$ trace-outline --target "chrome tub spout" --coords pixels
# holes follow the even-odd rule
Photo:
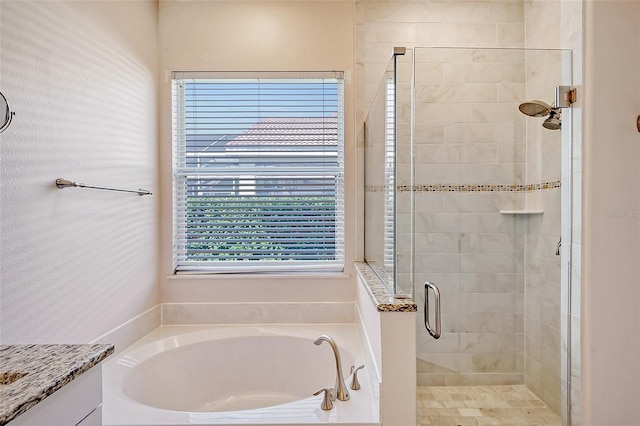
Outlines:
[[[324,341],[328,342],[332,349],[333,350],[336,364],[336,382],[335,387],[337,399],[343,401],[349,400],[350,396],[346,386],[345,386],[340,357],[339,350],[334,340],[330,336],[326,335],[320,335],[314,342],[315,345],[320,345]]]

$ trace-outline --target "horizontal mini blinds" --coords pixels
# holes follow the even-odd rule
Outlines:
[[[344,266],[344,153],[343,82],[341,73],[262,73],[258,75],[246,73],[188,73],[173,74],[174,211],[174,259],[177,272],[242,272],[318,270],[342,271]]]

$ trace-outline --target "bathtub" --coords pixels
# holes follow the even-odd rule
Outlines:
[[[299,425],[322,424],[345,425],[379,425],[379,408],[375,380],[363,371],[358,374],[361,390],[349,390],[351,397],[348,401],[335,401],[333,410],[321,410],[322,395],[312,396],[319,389],[334,386],[336,368],[332,350],[326,342],[317,347],[313,342],[319,335],[327,334],[335,340],[341,355],[343,372],[347,375],[351,366],[366,364],[356,324],[305,324],[281,325],[264,325],[162,326],[114,357],[103,367],[103,425]]]

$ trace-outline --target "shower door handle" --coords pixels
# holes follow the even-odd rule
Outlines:
[[[424,285],[424,324],[428,332],[434,339],[438,339],[441,334],[440,302],[440,293],[439,289],[436,285],[432,283],[427,281]],[[430,322],[429,299],[429,289],[433,290],[434,295],[435,307],[435,329],[431,326]]]

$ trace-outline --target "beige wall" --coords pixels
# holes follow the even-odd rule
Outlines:
[[[172,277],[171,244],[171,150],[170,72],[176,70],[253,71],[304,71],[345,70],[345,153],[346,275],[352,275],[352,263],[355,259],[356,223],[356,176],[354,126],[354,4],[350,1],[210,1],[204,2],[160,1],[160,61],[165,80],[161,86],[161,107],[160,150],[162,193],[162,240],[161,269],[163,302],[246,301],[308,301],[312,300],[343,301],[355,299],[355,276],[346,276],[257,278],[237,277]]]
[[[640,136],[636,127],[636,119],[640,110],[640,1],[589,1],[585,3],[584,74],[584,122],[582,278],[582,345],[583,425],[636,425],[640,416],[640,263]]]
[[[53,2],[3,1],[0,25],[2,91],[16,113],[13,124],[0,137],[1,186],[0,205],[0,338],[2,343],[87,342],[157,304],[158,226],[157,142],[157,4],[152,1],[98,2]],[[53,182],[60,177],[96,185],[153,190],[153,197],[76,188],[58,190]]]

